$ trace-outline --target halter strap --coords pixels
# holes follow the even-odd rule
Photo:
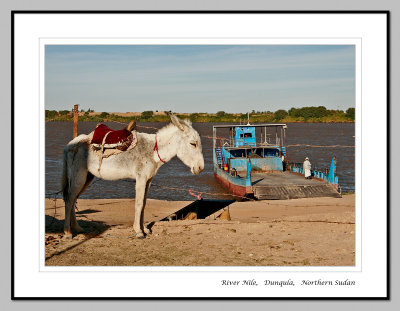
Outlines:
[[[159,151],[157,141],[157,135],[155,135],[155,145],[153,150],[156,151],[159,158],[162,163],[165,163],[165,161],[161,159],[160,154],[159,156]]]

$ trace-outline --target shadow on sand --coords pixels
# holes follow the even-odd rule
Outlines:
[[[45,260],[46,261],[54,256],[59,255],[68,251],[80,245],[89,240],[98,236],[114,225],[108,225],[102,221],[84,220],[78,220],[78,223],[84,231],[78,235],[85,237],[83,240],[77,240],[74,244],[67,247],[61,250],[57,251],[49,255],[46,254]],[[45,234],[58,234],[58,238],[60,239],[64,238],[64,230],[63,232],[64,224],[64,220],[60,220],[52,216],[46,215],[45,218]],[[71,243],[77,235],[75,233],[71,239]],[[84,210],[79,213],[83,214]],[[98,211],[92,211],[93,213]]]
[[[85,230],[81,234],[86,236],[90,236],[94,234],[101,234],[112,226],[107,224],[101,221],[87,220],[78,220],[78,224]],[[45,233],[58,233],[62,234],[65,232],[63,231],[64,225],[64,220],[60,220],[49,215],[45,215]],[[98,211],[92,210],[86,211],[77,212],[77,214],[95,213]]]

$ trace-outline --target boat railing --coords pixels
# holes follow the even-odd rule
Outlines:
[[[226,138],[219,138],[219,143],[218,145],[225,148],[238,148],[242,147],[261,148],[267,148],[265,147],[274,148],[280,148],[280,147],[279,143],[257,142],[250,145],[244,140],[239,140],[233,141]],[[235,142],[243,143],[243,145],[235,146]]]
[[[333,184],[338,185],[338,177],[334,174],[337,172],[330,172],[330,170],[326,168],[325,169],[315,168],[311,170],[311,175],[312,177],[320,179]],[[304,175],[304,172],[303,163],[299,162],[290,162],[289,165],[289,170],[295,173],[301,174]]]

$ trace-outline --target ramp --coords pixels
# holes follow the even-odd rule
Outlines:
[[[281,200],[302,198],[325,197],[333,197],[340,198],[341,196],[334,185],[328,183],[317,179],[306,179],[301,175],[288,172],[276,173],[257,173],[252,175],[252,186],[255,198],[262,200]]]

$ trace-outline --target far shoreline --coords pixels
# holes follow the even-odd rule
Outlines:
[[[341,110],[330,110],[323,106],[294,108],[287,110],[280,109],[274,112],[268,111],[254,111],[247,113],[231,113],[223,111],[219,111],[216,113],[202,113],[198,112],[192,113],[188,113],[165,111],[121,112],[96,112],[90,109],[86,111],[84,109],[78,110],[78,105],[75,105],[75,111],[65,110],[55,111],[57,110],[45,110],[45,117],[46,121],[73,121],[74,113],[78,116],[78,121],[83,122],[87,121],[100,122],[116,121],[117,122],[129,122],[133,120],[137,122],[169,122],[170,118],[168,113],[173,113],[180,118],[184,119],[188,119],[193,122],[204,123],[240,123],[303,123],[355,123],[355,108],[349,108],[345,111]]]

